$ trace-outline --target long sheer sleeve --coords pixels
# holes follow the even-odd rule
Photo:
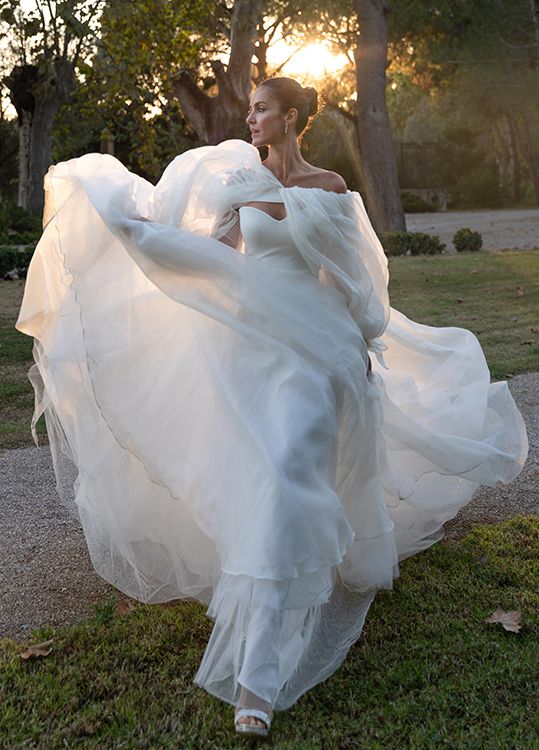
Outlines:
[[[363,334],[369,350],[375,353],[383,365],[380,355],[386,348],[380,339],[389,321],[389,308],[387,259],[367,216],[362,200],[358,193],[338,194],[316,189],[288,188],[282,192],[290,222],[290,229],[298,249],[320,282],[336,288],[342,293],[351,316]]]

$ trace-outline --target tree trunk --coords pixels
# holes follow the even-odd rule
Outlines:
[[[354,0],[360,32],[355,52],[357,92],[357,114],[356,127],[369,215],[376,231],[406,231],[405,218],[400,195],[396,159],[388,111],[386,104],[386,74],[388,37],[387,24],[388,4],[383,0]]]
[[[520,115],[523,127],[521,132],[519,128],[514,129],[519,140],[521,151],[529,171],[534,188],[537,206],[539,206],[539,156],[536,150],[535,144],[531,134],[528,119],[525,112],[521,110]]]
[[[60,101],[38,101],[34,113],[32,124],[28,205],[27,210],[33,215],[42,215],[44,203],[44,177],[51,164],[52,129],[55,116],[61,105]]]
[[[504,192],[511,184],[511,154],[508,142],[508,137],[506,131],[506,118],[503,116],[498,119],[492,119],[491,125],[493,150],[498,172],[498,184],[500,191]]]
[[[18,199],[19,205],[33,215],[42,215],[44,202],[43,181],[51,162],[52,129],[55,115],[61,106],[69,100],[73,85],[73,64],[65,59],[57,59],[39,67],[31,65],[16,66],[6,80],[11,100],[17,111],[19,126],[19,176]]]
[[[19,126],[18,130],[19,142],[18,165],[18,205],[28,211],[30,192],[30,165],[31,143],[32,112],[21,110],[19,117]]]
[[[522,193],[521,188],[521,172],[516,129],[514,119],[508,114],[505,115],[507,123],[511,156],[512,178],[512,198],[513,202],[518,204],[521,200]]]
[[[257,33],[257,26],[262,13],[263,0],[235,0],[231,15],[230,56],[226,69],[220,61],[216,60],[211,63],[218,87],[218,95],[211,97],[204,93],[197,85],[191,73],[185,69],[180,72],[173,86],[174,92],[185,116],[192,124],[199,137],[209,145],[214,145],[228,138],[247,138],[248,130],[245,121],[251,88],[252,60]]]

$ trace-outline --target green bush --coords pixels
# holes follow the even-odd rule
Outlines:
[[[13,246],[18,245],[25,245],[36,244],[39,237],[33,232],[6,232],[0,233],[0,243],[3,245],[9,245]]]
[[[457,252],[475,252],[480,250],[483,243],[481,234],[466,227],[465,227],[458,230],[453,236],[453,244]]]
[[[17,268],[26,271],[34,252],[34,248],[28,248],[21,251],[11,247],[0,247],[0,277],[2,277],[8,272]]]
[[[434,212],[437,210],[437,206],[432,202],[428,201],[421,197],[409,191],[402,191],[401,197],[403,208],[406,213],[430,212]]]
[[[410,243],[410,255],[432,255],[442,253],[446,246],[437,236],[419,232],[409,233]]]
[[[13,245],[37,243],[42,231],[41,221],[39,217],[32,216],[17,205],[0,200],[0,244],[8,244]]]
[[[430,255],[442,253],[446,246],[436,236],[418,232],[381,232],[379,237],[385,252],[389,256],[416,255],[421,255],[426,254]]]
[[[408,253],[410,245],[409,234],[405,232],[380,232],[379,238],[387,256],[398,256],[405,255]]]

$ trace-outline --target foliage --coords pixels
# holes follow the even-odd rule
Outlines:
[[[0,245],[18,245],[36,242],[42,232],[41,220],[37,217],[31,215],[15,204],[0,200]]]
[[[442,253],[445,248],[445,244],[441,242],[437,236],[419,232],[384,232],[380,234],[380,239],[385,252],[389,256],[414,255],[432,255]]]
[[[14,28],[15,33],[7,35],[11,48],[16,54],[21,63],[27,63],[34,59],[43,59],[55,57],[83,56],[89,52],[92,42],[89,34],[96,31],[100,11],[103,5],[102,0],[57,0],[53,3],[38,0],[22,9],[18,0],[0,0],[0,21]]]
[[[406,191],[402,191],[401,196],[403,207],[406,213],[431,212],[437,211],[437,206],[433,203],[412,192]]]
[[[450,0],[404,0],[394,4],[391,16],[392,42],[389,70],[388,103],[398,139],[418,141],[418,133],[429,133],[428,139],[440,143],[442,164],[441,185],[452,193],[452,207],[496,207],[503,204],[523,205],[535,190],[535,204],[539,203],[539,110],[533,92],[539,88],[539,26],[537,22],[538,4],[535,0],[511,0],[495,3],[483,0],[455,3]]]
[[[11,247],[4,247],[0,246],[0,278],[4,276],[7,272],[17,269],[20,271],[23,276],[26,276],[26,272],[34,251],[33,247],[28,249],[18,250]]]
[[[453,236],[452,241],[455,248],[459,253],[464,251],[471,252],[479,251],[481,249],[483,242],[480,232],[471,230],[469,228],[463,227],[456,232]]]
[[[433,255],[442,253],[446,246],[437,236],[419,232],[409,232],[410,246],[410,255]]]
[[[409,749],[426,750],[440,746],[481,750],[488,748],[534,748],[534,690],[539,603],[536,583],[539,534],[537,518],[521,516],[494,526],[476,526],[461,543],[443,542],[402,562],[393,591],[379,592],[370,610],[361,640],[351,649],[341,668],[325,682],[312,688],[291,710],[277,713],[271,730],[276,747],[286,750],[313,750],[321,748],[376,748],[403,750],[403,736]],[[6,639],[0,643],[5,697],[0,729],[7,746],[181,748],[188,750],[239,747],[233,731],[232,707],[196,688],[192,682],[213,625],[197,602],[182,601],[168,605],[141,605],[123,609],[113,599],[95,606],[94,616],[74,627],[55,630],[45,627],[31,633],[34,644],[52,639],[48,655],[25,661],[19,657],[29,645]],[[499,603],[506,609],[522,610],[523,630],[515,635],[485,621]]]
[[[81,153],[91,145],[97,148],[101,131],[107,127],[115,137],[115,153],[128,167],[150,179],[158,179],[164,165],[175,155],[200,144],[192,128],[182,115],[173,92],[174,77],[181,68],[203,69],[205,58],[216,50],[220,36],[217,31],[224,10],[208,0],[192,0],[188,4],[177,0],[165,3],[160,0],[139,0],[134,5],[115,0],[108,4],[102,15],[100,44],[91,62],[82,69],[85,80],[70,108],[65,111],[57,133],[55,152],[57,158],[66,158],[66,135],[74,131],[74,122],[84,122],[85,143],[67,145],[74,153]]]
[[[379,238],[387,256],[400,256],[408,254],[410,246],[410,240],[408,232],[380,232]]]
[[[38,233],[41,229],[41,220],[31,215],[23,209],[14,203],[0,200],[0,232],[12,231],[17,232],[29,232]]]
[[[18,129],[16,121],[4,119],[0,117],[0,197],[9,200],[13,200],[16,196],[16,183],[15,176],[17,172],[18,134]]]

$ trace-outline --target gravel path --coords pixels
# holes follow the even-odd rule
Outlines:
[[[77,523],[57,501],[50,452],[47,446],[3,451],[0,456],[2,479],[0,546],[0,637],[25,638],[33,628],[43,625],[61,626],[75,623],[91,613],[93,602],[103,602],[112,596],[123,598],[119,592],[100,578],[92,568],[82,532]],[[522,473],[512,485],[495,488],[481,488],[470,503],[446,527],[447,539],[454,540],[462,536],[473,522],[494,523],[521,513],[539,514],[539,418],[537,404],[539,389],[539,373],[516,376],[510,382],[510,388],[526,421],[530,442],[530,455]]]
[[[409,231],[418,232],[424,232],[436,235],[446,244],[446,252],[455,252],[452,242],[452,238],[455,232],[463,226],[482,233],[483,243],[483,249],[488,250],[518,249],[525,250],[539,248],[539,209],[523,209],[517,210],[470,211],[451,211],[447,212],[406,214],[406,223]]]

